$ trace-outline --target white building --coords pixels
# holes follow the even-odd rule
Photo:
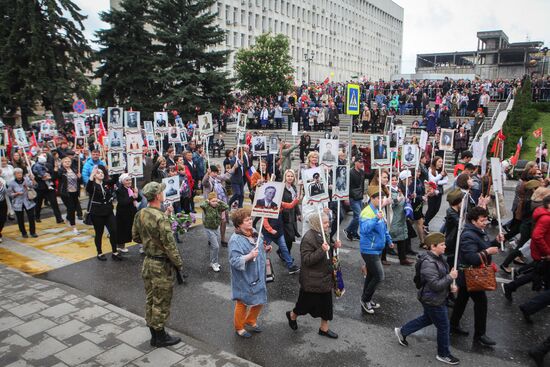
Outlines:
[[[388,80],[392,74],[399,74],[402,56],[403,8],[389,0],[303,0],[299,1],[277,0],[218,0],[211,10],[218,13],[217,23],[226,33],[225,44],[218,47],[235,51],[230,55],[227,69],[232,72],[236,49],[252,46],[256,36],[266,32],[281,33],[289,37],[291,45],[290,50],[295,70],[295,78],[299,81],[308,79],[308,63],[306,55],[312,59],[309,64],[309,71],[311,80],[323,80],[331,75],[331,80],[342,81],[364,76],[372,80],[382,78]],[[116,7],[121,0],[111,0],[111,5]]]

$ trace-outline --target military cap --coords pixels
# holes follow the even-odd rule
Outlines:
[[[445,242],[445,237],[442,233],[438,232],[431,232],[430,234],[425,237],[424,243],[428,248],[432,245],[436,245]]]
[[[447,195],[447,200],[450,205],[456,205],[460,202],[461,202],[464,196],[464,194],[461,189],[457,189],[450,191]]]
[[[154,200],[155,196],[163,192],[166,187],[167,186],[163,183],[151,182],[144,186],[142,190],[142,194],[146,197],[147,200]]]

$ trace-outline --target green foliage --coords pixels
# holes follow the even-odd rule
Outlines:
[[[293,87],[293,80],[289,77],[293,72],[289,50],[289,39],[280,33],[274,36],[268,33],[257,36],[255,45],[248,49],[241,49],[237,52],[235,62],[235,68],[238,80],[237,87],[245,91],[254,96],[267,97],[276,95],[279,92],[287,92]]]
[[[521,159],[534,160],[536,156],[536,149],[539,144],[540,146],[540,138],[535,138],[531,133],[541,127],[543,128],[543,140],[550,143],[550,112],[538,112],[538,118],[528,130],[527,133],[527,138],[524,142],[521,153]],[[538,110],[539,103],[533,103],[533,106]]]
[[[45,108],[52,111],[59,125],[64,124],[62,112],[69,109],[74,94],[78,97],[85,95],[89,83],[83,72],[91,69],[90,58],[91,50],[82,32],[84,28],[82,22],[86,17],[80,14],[80,9],[70,0],[0,0],[0,15],[3,21],[0,33],[0,104],[1,112],[13,115],[20,107],[24,126],[26,125],[36,103],[41,102]]]
[[[158,70],[154,75],[155,80],[160,86],[160,92],[156,102],[160,105],[166,105],[168,110],[177,109],[184,118],[193,116],[197,110],[215,112],[228,97],[231,90],[231,86],[227,73],[220,70],[226,63],[229,52],[225,50],[218,50],[213,48],[224,41],[224,31],[214,24],[216,15],[207,11],[217,2],[213,0],[151,0],[149,22],[152,26],[155,39],[155,64]]]
[[[519,138],[523,136],[524,144],[531,133],[530,129],[533,124],[538,118],[538,113],[536,109],[533,105],[532,98],[531,83],[529,78],[524,78],[521,89],[519,88],[514,99],[514,104],[512,109],[509,113],[503,127],[503,132],[506,137],[506,142],[504,150],[504,156],[507,157],[514,155]]]
[[[146,14],[150,5],[150,0],[125,0],[120,5],[120,10],[113,9],[109,12],[103,12],[99,15],[103,21],[109,24],[110,28],[100,30],[95,33],[102,48],[97,52],[96,58],[101,64],[96,73],[96,77],[101,78],[102,83],[99,95],[100,104],[104,106],[120,106],[131,107],[145,115],[152,115],[153,111],[158,110],[159,104],[155,97],[158,93],[159,89],[155,79],[155,74],[159,70],[155,67],[153,43],[153,35],[148,29]]]

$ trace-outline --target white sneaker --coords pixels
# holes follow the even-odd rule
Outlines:
[[[119,248],[118,251],[124,253],[128,253],[128,249],[126,248]]]
[[[211,264],[211,266],[214,272],[219,272],[220,270],[220,265],[218,263],[215,263]]]
[[[143,246],[141,245],[140,244],[139,252],[140,254],[144,254]]]
[[[72,232],[74,236],[75,235],[79,235],[81,233],[77,230],[79,229],[74,228]]]
[[[370,314],[374,314],[375,311],[374,310],[371,306],[370,302],[366,302],[360,301],[361,306],[364,311],[365,312]]]

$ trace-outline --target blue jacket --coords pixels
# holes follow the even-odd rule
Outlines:
[[[83,183],[86,185],[89,180],[89,178],[94,167],[95,166],[99,165],[106,166],[105,162],[99,159],[97,160],[99,161],[94,162],[91,157],[89,157],[84,164],[82,170],[82,175]]]
[[[360,215],[359,225],[360,231],[360,252],[364,254],[373,255],[380,255],[385,247],[386,244],[392,244],[392,239],[389,233],[384,219],[377,218],[378,208],[373,207],[372,203],[364,208]]]
[[[244,256],[248,254],[255,246],[245,236],[234,233],[229,240],[229,261],[231,269],[231,277],[232,299],[240,301],[248,306],[266,304],[267,302],[267,292],[265,275],[266,257],[263,245],[259,245],[259,253],[255,261],[245,261]]]

